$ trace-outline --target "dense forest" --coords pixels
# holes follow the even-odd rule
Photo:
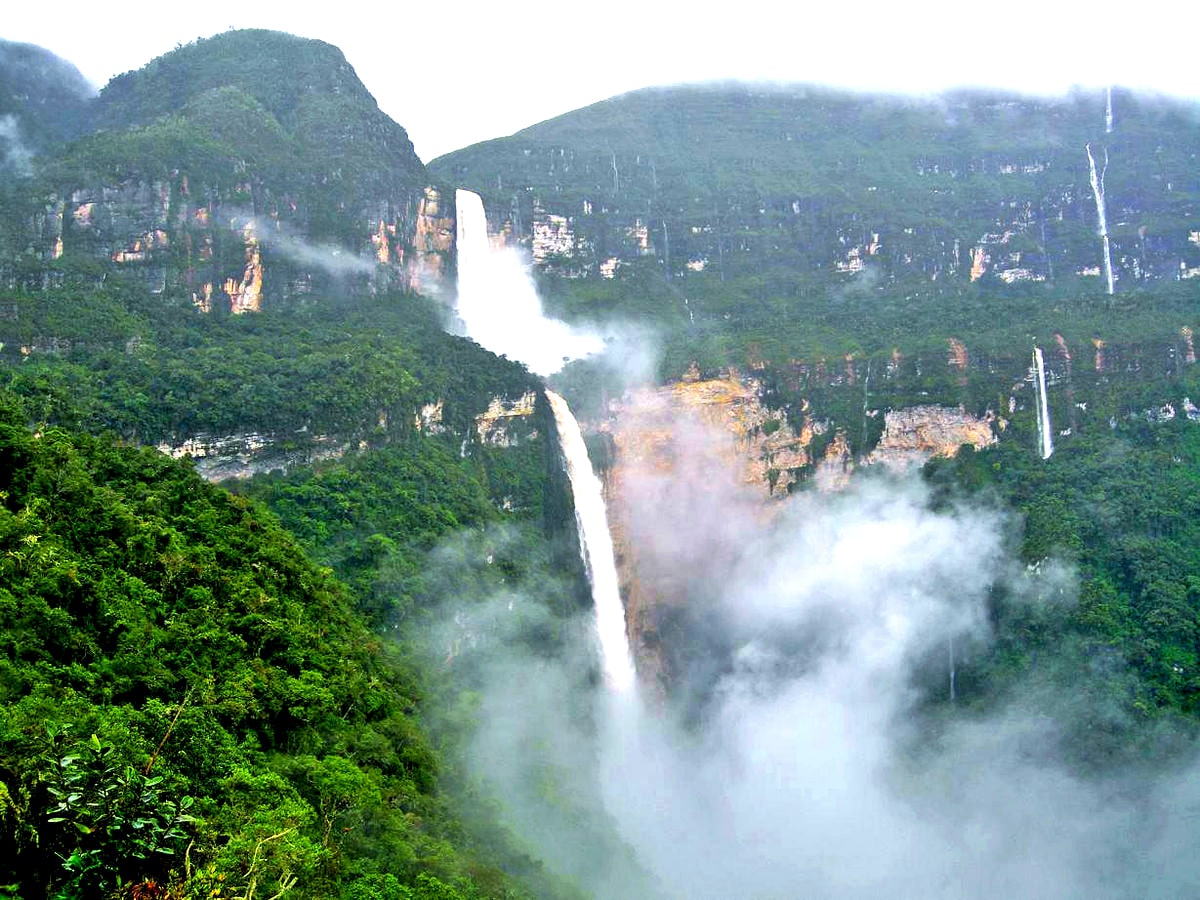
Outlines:
[[[568,501],[549,479],[548,441],[533,434],[509,447],[477,445],[465,456],[459,444],[494,391],[536,388],[525,371],[437,328],[432,311],[409,297],[358,310],[322,308],[305,328],[275,316],[213,322],[184,307],[149,320],[136,294],[111,291],[89,296],[53,294],[13,301],[19,310],[115,309],[104,332],[77,316],[59,350],[6,364],[5,485],[5,855],[15,896],[81,896],[270,896],[423,897],[543,895],[560,891],[475,800],[450,810],[438,778],[457,780],[462,798],[473,790],[464,773],[455,776],[455,742],[435,750],[417,719],[425,691],[434,689],[414,651],[380,635],[435,619],[445,595],[422,580],[423,561],[441,538],[466,527],[515,529],[496,571],[516,572],[535,564],[515,554],[531,550],[573,573]],[[207,429],[339,429],[361,437],[360,448],[343,459],[252,480],[237,498],[198,479],[189,466],[135,444],[192,432],[202,409]],[[411,412],[426,397],[443,399],[445,434],[420,434]],[[548,601],[565,617],[582,599],[569,578]],[[391,412],[394,427],[378,423],[380,409]]]
[[[555,428],[542,383],[520,364],[453,334],[453,188],[478,189],[494,230],[530,252],[546,307],[570,322],[623,332],[650,345],[652,380],[734,370],[753,379],[764,409],[818,429],[792,499],[817,498],[816,467],[837,438],[861,461],[877,446],[886,412],[939,403],[995,422],[995,444],[931,461],[919,473],[932,511],[995,511],[1004,550],[1031,579],[1064,571],[1063,603],[1038,604],[999,579],[985,594],[986,628],[915,667],[905,688],[924,739],[906,765],[962,723],[988,722],[1017,699],[1054,727],[1054,749],[1070,778],[1101,785],[1193,759],[1200,717],[1200,401],[1192,334],[1198,330],[1195,109],[1117,91],[1118,130],[1104,133],[1101,100],[1087,93],[1046,101],[967,91],[925,103],[812,89],[757,90],[734,85],[638,92],[466,149],[425,167],[400,126],[382,114],[343,56],[329,45],[272,32],[232,32],[178,48],[90,96],[71,64],[29,46],[0,43],[0,118],[12,118],[22,151],[0,143],[0,897],[345,898],[347,900],[627,896],[673,894],[600,801],[592,777],[601,679],[588,634],[589,597]],[[677,654],[697,662],[692,683],[667,684],[658,711],[701,747],[706,709],[720,707],[720,679],[746,662],[704,603],[667,614]],[[601,467],[613,462],[606,403],[628,386],[618,352],[568,365],[552,384],[599,428],[590,444]],[[1117,290],[1103,290],[1084,145],[1104,141]],[[1045,348],[1056,449],[1037,453],[1031,348]],[[512,692],[500,713],[511,744],[480,741],[495,726],[497,687]],[[514,706],[546,730],[503,720]],[[562,740],[581,773],[553,756]]]

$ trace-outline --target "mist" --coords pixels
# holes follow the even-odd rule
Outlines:
[[[604,348],[604,338],[592,329],[579,328],[546,316],[532,278],[529,259],[518,249],[492,246],[487,233],[487,223],[481,199],[472,192],[459,189],[456,193],[458,274],[456,312],[465,334],[487,349],[523,363],[532,371],[541,375],[549,375],[559,371],[566,362],[600,353]]]
[[[1075,579],[1070,567],[1051,561],[1028,569],[1010,553],[1010,522],[993,508],[935,508],[919,479],[862,478],[841,494],[802,494],[770,509],[735,481],[715,439],[693,420],[675,423],[693,452],[669,474],[643,471],[624,484],[625,525],[639,548],[637,579],[659,592],[657,612],[670,611],[676,626],[659,634],[674,659],[663,690],[643,680],[641,696],[609,693],[598,676],[597,649],[589,611],[567,618],[550,644],[530,639],[530,610],[544,608],[544,583],[511,581],[498,596],[480,598],[443,628],[471,636],[471,648],[451,665],[472,669],[482,699],[471,754],[478,777],[496,793],[509,824],[534,845],[540,858],[600,897],[1169,897],[1194,895],[1200,883],[1193,838],[1200,797],[1194,749],[1175,754],[1170,767],[1085,776],[1070,762],[1063,743],[1093,692],[1086,671],[1065,695],[1032,682],[989,704],[967,691],[948,702],[951,667],[989,648],[988,602],[995,593],[1046,610],[1074,603]]]
[[[15,115],[9,114],[0,116],[0,150],[2,154],[0,158],[0,170],[7,169],[19,176],[27,176],[32,174],[32,163],[33,153],[26,145],[21,137],[19,123]]]
[[[371,275],[376,269],[374,261],[357,255],[353,251],[335,244],[316,244],[309,241],[285,224],[273,221],[264,223],[249,213],[231,215],[231,228],[253,236],[261,245],[297,265],[319,269],[333,276],[354,275]]]

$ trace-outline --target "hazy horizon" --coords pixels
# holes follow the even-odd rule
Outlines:
[[[849,90],[925,95],[961,88],[990,88],[1043,96],[1063,95],[1073,88],[1096,89],[1111,85],[1193,100],[1200,99],[1200,85],[1187,72],[1191,15],[1156,0],[1121,22],[1120,43],[1108,34],[1108,20],[1021,0],[1000,19],[974,24],[960,8],[938,0],[899,10],[879,1],[859,4],[851,16],[834,9],[787,10],[769,19],[747,17],[729,21],[618,2],[604,6],[605,16],[586,16],[583,9],[534,19],[484,5],[461,6],[452,31],[439,10],[410,10],[395,30],[372,9],[346,11],[339,17],[269,1],[250,8],[221,0],[209,6],[202,25],[184,12],[162,12],[131,23],[92,5],[69,0],[52,11],[27,5],[7,15],[1,38],[40,45],[76,65],[97,88],[121,72],[137,69],[178,46],[234,28],[266,28],[325,41],[340,48],[383,110],[407,130],[423,162],[485,140],[505,136],[551,118],[633,90],[736,80],[764,84],[809,84]]]

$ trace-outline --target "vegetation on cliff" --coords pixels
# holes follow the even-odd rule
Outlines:
[[[497,396],[519,398],[538,387],[525,369],[444,332],[435,306],[411,296],[318,303],[298,312],[213,318],[114,281],[106,290],[9,295],[2,368],[9,412],[4,433],[10,532],[6,568],[8,660],[3,778],[8,835],[19,896],[93,896],[151,878],[182,892],[269,896],[290,885],[289,896],[369,898],[521,896],[506,871],[543,897],[571,893],[543,872],[504,829],[458,761],[471,717],[462,711],[431,745],[420,700],[436,673],[421,674],[395,626],[426,626],[446,594],[423,571],[434,545],[455,531],[509,525],[520,538],[498,570],[515,571],[517,548],[545,556],[547,525],[569,521],[560,492],[548,487],[550,432],[540,415],[510,424],[503,443],[482,443],[474,420]],[[201,483],[185,464],[114,442],[181,439],[203,430],[270,432],[299,446],[320,431],[352,445],[347,457],[254,480],[244,491],[271,504],[323,569],[306,560],[294,538],[255,503]],[[96,793],[115,804],[109,818],[89,820]],[[130,842],[128,821],[142,822],[151,844]],[[454,689],[436,687],[439,703],[455,704]],[[437,408],[418,426],[423,405]]]
[[[1161,312],[1188,310],[1194,291],[1177,280],[1200,263],[1191,214],[1200,191],[1189,156],[1198,136],[1194,106],[1116,91],[1117,128],[1105,134],[1103,96],[1079,92],[1063,99],[1038,99],[984,92],[962,92],[926,99],[862,95],[804,86],[761,87],[734,84],[645,90],[627,94],[432,161],[430,172],[483,195],[496,230],[506,226],[535,250],[549,307],[580,319],[652,322],[666,347],[662,374],[677,378],[695,358],[703,369],[890,354],[921,355],[955,337],[984,353],[1003,352],[1059,329],[1071,343],[1098,335],[1110,342],[1162,338],[1183,323],[1164,321]],[[1085,148],[1089,141],[1108,149],[1107,195],[1120,297],[1105,297],[1097,268],[1100,251]]]
[[[0,751],[3,879],[21,896],[99,897],[126,890],[134,896],[197,896],[418,897],[497,896],[513,892],[497,870],[473,862],[437,791],[438,758],[413,717],[421,695],[412,675],[358,619],[345,588],[305,559],[293,539],[259,506],[201,482],[186,466],[155,454],[49,427],[31,433],[15,400],[7,394],[0,429],[0,527],[3,549]]]
[[[1060,696],[1083,689],[1088,695],[1075,697],[1063,747],[1094,770],[1128,763],[1150,749],[1162,752],[1161,731],[1193,732],[1200,717],[1200,558],[1195,550],[1200,544],[1200,424],[1181,414],[1158,422],[1158,406],[1114,421],[1112,430],[1086,433],[1064,442],[1044,461],[1018,436],[976,453],[966,447],[956,458],[931,461],[924,475],[947,503],[970,496],[977,502],[997,502],[1020,515],[1012,538],[1022,560],[1031,567],[1065,563],[1077,579],[1077,600],[1039,608],[1000,594],[993,598],[994,648],[959,669],[959,697],[979,709],[997,701],[1015,681],[1033,676]],[[1184,388],[1194,393],[1200,385],[1193,376]]]
[[[109,429],[138,442],[180,441],[200,433],[281,432],[299,444],[316,433],[383,441],[415,433],[414,416],[421,405],[446,400],[442,418],[447,429],[464,435],[495,394],[518,397],[538,384],[520,365],[496,358],[471,342],[444,332],[439,307],[419,297],[382,297],[366,303],[321,297],[300,311],[267,311],[256,316],[207,316],[118,282],[106,289],[10,293],[4,299],[6,314],[0,325],[0,368],[13,390],[35,400],[35,416],[93,431]]]
[[[402,128],[385,118],[335,47],[252,30],[195,42],[116,79],[85,109],[101,127],[64,147],[64,123],[45,119],[45,158],[0,186],[0,702],[0,880],[19,896],[343,897],[347,900],[571,895],[505,831],[463,762],[489,669],[451,641],[439,668],[404,642],[412,626],[429,624],[448,595],[464,605],[535,582],[541,607],[519,606],[510,629],[534,656],[553,657],[581,585],[550,421],[539,407],[488,436],[476,421],[492,402],[535,395],[540,385],[524,368],[445,332],[437,304],[405,292],[341,290],[336,272],[372,275],[371,236],[404,244],[424,172]],[[1194,222],[1196,117],[1187,107],[1123,96],[1109,179],[1121,291],[1108,297],[1088,271],[1096,245],[1081,152],[1102,121],[1094,96],[1047,102],[965,93],[935,103],[726,87],[631,94],[442,159],[430,168],[443,180],[478,189],[521,239],[558,214],[576,237],[544,256],[539,279],[553,308],[571,318],[648,323],[662,341],[661,375],[750,366],[769,406],[823,425],[808,449],[815,457],[840,432],[853,455],[877,442],[886,410],[939,402],[1006,419],[998,446],[929,465],[924,476],[947,505],[965,494],[1020,511],[1011,541],[1028,566],[1071,565],[1079,578],[1078,603],[1037,609],[998,590],[989,599],[996,644],[958,663],[956,711],[986,712],[1031,676],[1059,692],[1094,687],[1062,725],[1076,770],[1098,771],[1162,750],[1151,738],[1190,733],[1200,713],[1200,530],[1196,495],[1200,439],[1184,397],[1200,398],[1190,353],[1196,320]],[[130,445],[254,433],[285,451],[311,451],[325,438],[340,457],[255,476],[231,494],[200,482],[185,465]],[[259,249],[295,301],[248,316],[200,311],[204,287],[247,265],[248,248]],[[1033,453],[1031,388],[1025,380],[1031,338],[1049,351],[1060,450],[1046,463]],[[629,851],[545,774],[537,789],[546,819],[616,859]],[[248,217],[265,217],[335,273],[315,282],[240,231]],[[106,219],[155,244],[134,263],[91,218],[106,191],[120,196]],[[562,376],[581,396],[611,384],[587,361]],[[921,686],[932,714],[948,709],[940,671]]]

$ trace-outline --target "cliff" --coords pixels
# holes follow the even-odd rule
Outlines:
[[[312,434],[305,428],[291,432],[246,432],[223,434],[198,433],[180,441],[163,441],[157,444],[158,451],[174,459],[190,459],[198,475],[209,481],[244,480],[260,474],[289,471],[295,468],[342,457],[353,450],[363,451],[375,446],[384,446],[406,433],[403,422],[398,429],[391,429],[387,416],[381,416],[374,434]],[[506,449],[526,445],[538,438],[538,394],[531,390],[517,397],[493,396],[485,409],[472,418],[473,428],[459,434],[445,420],[446,398],[423,404],[411,415],[412,430],[425,437],[450,436],[461,441],[460,454],[465,458],[477,447]]]
[[[35,201],[17,217],[25,243],[0,259],[0,275],[11,284],[35,289],[73,279],[97,284],[112,269],[156,292],[191,298],[200,308],[245,312],[327,290],[356,292],[437,288],[451,231],[404,129],[382,113],[339,50],[327,44],[267,31],[231,31],[178,49],[110,82],[89,106],[87,119],[99,128],[72,145],[50,144],[43,148],[36,177],[24,190]]]
[[[1116,129],[1106,134],[1102,93],[1040,99],[984,92],[957,92],[926,100],[851,94],[807,86],[718,85],[642,90],[610,99],[499,139],[451,153],[429,164],[436,175],[477,191],[496,209],[513,210],[506,225],[531,246],[538,265],[572,277],[610,279],[649,254],[670,278],[726,281],[762,270],[763,264],[837,284],[869,272],[885,281],[976,283],[1002,293],[1046,283],[1100,286],[1100,253],[1085,144],[1108,148],[1107,197],[1117,279],[1122,289],[1159,280],[1176,281],[1200,265],[1200,248],[1188,240],[1198,223],[1178,202],[1198,188],[1189,148],[1200,137],[1198,121],[1189,105],[1115,91]]]
[[[688,379],[661,387],[636,389],[609,405],[609,418],[592,426],[606,437],[611,450],[604,474],[610,520],[630,634],[643,679],[650,684],[671,682],[676,664],[664,635],[683,608],[704,603],[705,575],[715,560],[690,558],[688,549],[696,533],[735,527],[737,520],[778,513],[778,502],[809,479],[820,490],[842,489],[858,465],[879,465],[898,471],[936,456],[954,456],[964,443],[980,448],[995,441],[995,418],[977,418],[960,409],[929,405],[873,412],[885,420],[881,437],[874,449],[856,460],[843,431],[836,429],[813,404],[804,403],[799,423],[791,423],[784,412],[766,407],[762,383],[731,369],[717,378],[703,379],[695,371]],[[690,512],[695,491],[720,497],[725,523],[708,522]],[[733,530],[728,540],[700,541],[705,547],[721,546],[738,553]]]

